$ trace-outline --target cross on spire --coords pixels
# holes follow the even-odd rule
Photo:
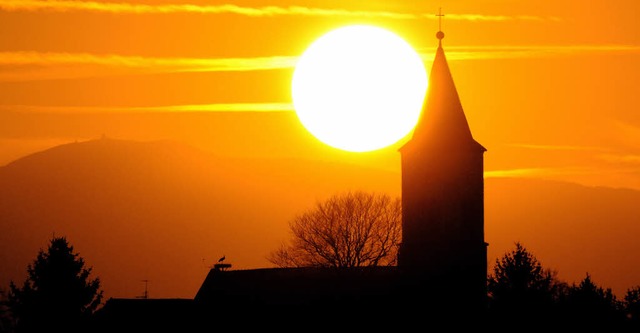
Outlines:
[[[441,45],[441,41],[444,37],[444,33],[442,31],[441,27],[442,17],[445,15],[441,13],[443,12],[442,11],[440,6],[438,14],[434,15],[438,17],[439,23],[439,30],[436,34],[436,37],[439,41],[439,45]]]
[[[445,16],[442,12],[441,7],[439,9],[439,13],[434,16],[437,16],[439,20],[439,31],[443,30],[441,28],[442,17]]]

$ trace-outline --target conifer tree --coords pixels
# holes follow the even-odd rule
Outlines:
[[[610,288],[604,288],[599,286],[592,280],[591,276],[588,272],[585,278],[577,284],[574,284],[569,288],[565,303],[567,310],[568,318],[577,323],[581,323],[586,325],[597,324],[606,324],[610,325],[622,323],[625,318],[623,309],[624,305],[623,302],[619,301]]]
[[[558,295],[558,291],[562,289],[563,284],[556,279],[554,271],[544,268],[534,255],[525,248],[521,243],[517,242],[513,251],[506,253],[503,257],[496,260],[493,273],[488,278],[489,305],[492,313],[500,317],[521,318],[531,318],[551,315],[551,311],[555,310],[555,305]]]
[[[28,265],[28,277],[20,288],[11,280],[8,298],[9,308],[16,321],[16,332],[73,332],[86,331],[91,316],[101,303],[103,292],[100,288],[100,278],[90,279],[92,267],[86,268],[84,261],[68,242],[65,237],[53,237],[46,251],[41,249],[33,263]]]
[[[634,325],[635,327],[640,328],[640,285],[638,285],[628,289],[624,297],[624,306],[626,314],[629,319]]]

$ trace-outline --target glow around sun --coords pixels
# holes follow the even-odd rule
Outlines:
[[[423,62],[415,50],[404,39],[389,31],[375,26],[353,25],[333,30],[322,36],[309,46],[297,62],[292,81],[292,94],[293,104],[299,119],[305,128],[318,139],[331,146],[348,151],[361,152],[376,150],[394,144],[411,132],[419,118],[428,82]]]

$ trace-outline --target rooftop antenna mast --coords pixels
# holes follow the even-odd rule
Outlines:
[[[144,292],[142,296],[138,296],[137,298],[147,299],[148,297],[148,284],[149,280],[145,279],[140,281],[145,283],[145,287]]]

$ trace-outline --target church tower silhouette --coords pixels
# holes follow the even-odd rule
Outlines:
[[[423,321],[427,317],[434,321],[441,321],[445,318],[483,319],[487,308],[487,245],[484,240],[484,189],[483,160],[486,149],[473,138],[442,47],[443,31],[436,33],[439,43],[429,76],[429,83],[420,118],[411,138],[400,149],[401,158],[402,242],[399,247],[397,266],[335,267],[310,266],[231,270],[229,264],[213,266],[194,298],[194,303],[205,313],[214,309],[244,309],[249,305],[255,307],[278,305],[315,306],[314,311],[308,312],[325,319],[327,313],[317,309],[318,305],[331,312],[338,306],[345,308],[379,308],[391,306],[398,309],[406,309],[407,320]],[[418,308],[421,315],[416,317],[412,314]]]
[[[429,76],[429,84],[421,116],[409,141],[399,149],[401,154],[402,188],[402,242],[399,249],[398,266],[415,280],[415,286],[440,306],[446,306],[449,299],[453,301],[449,305],[460,310],[477,312],[486,305],[487,245],[484,240],[484,196],[483,155],[486,149],[473,138],[442,47],[443,31],[436,33],[439,43]]]

